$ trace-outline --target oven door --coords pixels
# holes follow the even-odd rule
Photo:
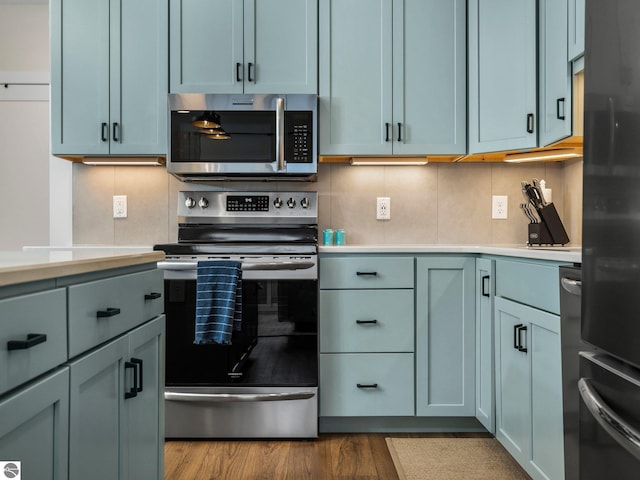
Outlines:
[[[196,262],[160,262],[165,274],[165,311],[167,324],[165,378],[166,437],[317,437],[318,342],[317,335],[317,272],[315,255],[293,261],[259,262],[244,261],[242,282],[243,300],[242,328],[234,334],[230,345],[195,345]]]

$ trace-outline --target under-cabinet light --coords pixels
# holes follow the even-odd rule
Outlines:
[[[582,156],[582,152],[577,149],[559,149],[543,151],[538,151],[522,153],[510,154],[505,155],[504,162],[513,163],[532,162],[537,161],[556,160],[580,157]]]
[[[410,166],[425,165],[429,163],[426,157],[356,157],[352,157],[349,164],[356,166],[369,166],[373,165],[380,166]]]
[[[165,164],[164,158],[157,157],[141,158],[128,158],[119,160],[117,157],[111,158],[107,157],[103,158],[90,157],[88,158],[83,158],[82,163],[87,165],[98,166],[161,166]]]

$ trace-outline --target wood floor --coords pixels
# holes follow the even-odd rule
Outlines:
[[[165,480],[252,480],[256,479],[273,480],[398,480],[397,474],[385,442],[387,436],[401,437],[456,436],[465,437],[490,435],[478,434],[321,434],[317,440],[272,441],[232,440],[200,440],[188,441],[168,440],[165,444]]]

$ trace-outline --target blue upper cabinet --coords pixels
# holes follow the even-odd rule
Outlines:
[[[585,0],[568,0],[568,60],[571,61],[575,60],[584,55],[585,41]]]
[[[133,2],[118,0],[52,0],[51,5],[52,153],[58,155],[165,155],[167,147],[166,107],[168,56],[168,11],[167,0],[140,0]]]
[[[537,114],[536,0],[469,0],[469,153],[476,153],[537,147]]]
[[[572,78],[571,65],[565,54],[567,50],[567,13],[568,9],[567,0],[539,0],[539,105],[539,146],[545,146],[558,141],[571,135],[572,129]]]
[[[452,154],[465,152],[466,148],[466,8],[465,0],[320,0],[320,153],[326,155]]]
[[[317,93],[318,31],[318,0],[274,0],[267,2],[251,0],[170,0],[170,90],[174,93]]]

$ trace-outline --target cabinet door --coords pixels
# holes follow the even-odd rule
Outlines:
[[[51,101],[52,154],[102,154],[109,154],[109,0],[51,0],[50,8],[51,22]]]
[[[567,49],[567,0],[539,0],[539,7],[539,142],[539,146],[545,146],[560,140],[571,135],[572,125],[572,79],[571,64],[567,61],[565,53]]]
[[[243,0],[170,0],[170,92],[175,93],[241,93],[243,89],[244,68],[243,49]]]
[[[530,327],[526,320],[526,312],[531,309],[498,297],[495,300],[495,309],[494,318],[495,322],[496,368],[496,437],[509,452],[524,467],[528,462],[531,440],[531,391],[530,358],[527,353],[518,349],[518,334],[524,341],[524,336],[531,334]],[[522,327],[526,327],[530,331],[518,331]]]
[[[475,258],[417,258],[416,304],[416,415],[421,416],[475,416]]]
[[[562,397],[561,350],[559,328],[561,319],[556,315],[552,315],[545,312],[536,311],[533,319],[531,339],[532,427],[532,440],[531,463],[537,471],[542,472],[545,477],[551,479],[564,479],[564,439]]]
[[[165,324],[164,315],[133,331],[128,335],[130,340],[129,360],[139,364],[142,374],[139,380],[140,388],[135,397],[126,401],[126,419],[127,431],[126,442],[123,446],[123,452],[127,466],[128,478],[132,480],[156,480],[163,477],[163,460],[164,428],[163,402],[164,376],[163,367],[164,352],[163,348]]]
[[[320,151],[321,155],[360,154],[392,154],[392,0],[320,0],[320,83],[319,87]]]
[[[260,93],[264,94],[279,93],[295,94],[300,93],[317,94],[318,30],[318,0],[280,0],[267,2],[255,0],[245,0],[244,17],[244,49],[245,73],[244,92],[249,93]]]
[[[101,479],[108,480],[122,478],[122,463],[120,448],[124,434],[124,416],[120,414],[124,405],[124,377],[123,373],[125,358],[128,352],[128,338],[124,336],[71,363],[70,368],[70,382],[69,471],[69,480]]]
[[[46,479],[63,480],[68,478],[69,371],[64,368],[35,382],[0,400],[0,460],[5,461],[21,461],[22,479]],[[96,478],[92,476],[85,478]]]
[[[537,99],[536,50],[536,0],[469,0],[469,152],[473,153],[537,147],[536,126]]]
[[[462,0],[447,1],[435,0],[406,0],[394,2],[393,29],[393,154],[466,154],[466,2]]]
[[[568,60],[572,61],[584,55],[585,41],[585,0],[569,0],[568,7]]]
[[[143,0],[129,1],[111,1],[111,21],[110,102],[110,153],[118,155],[155,154],[164,156],[167,152],[168,35],[168,7],[167,0]]]
[[[489,432],[495,433],[495,399],[494,394],[495,390],[494,371],[494,338],[493,303],[495,288],[495,268],[493,260],[485,259],[476,259],[476,411],[475,416]]]

